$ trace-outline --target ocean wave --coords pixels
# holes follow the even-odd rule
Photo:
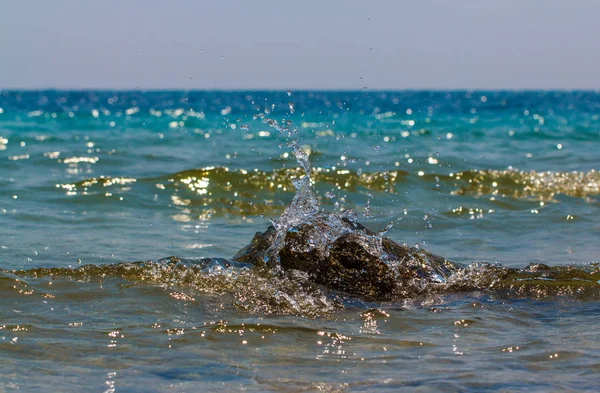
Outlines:
[[[75,268],[39,268],[17,271],[8,271],[0,269],[0,290],[3,296],[10,296],[10,293],[44,298],[55,294],[49,283],[55,282],[55,288],[61,281],[84,282],[105,281],[109,279],[120,279],[125,281],[114,284],[125,286],[127,282],[137,285],[157,285],[177,290],[180,298],[192,302],[195,296],[218,296],[221,303],[227,303],[228,307],[253,314],[269,315],[273,314],[280,315],[290,314],[311,317],[326,316],[342,306],[337,297],[326,293],[323,288],[309,281],[306,275],[299,272],[290,272],[284,275],[279,275],[266,270],[254,269],[219,258],[196,260],[181,260],[172,256],[156,262],[136,262],[105,265],[87,265]]]
[[[361,190],[392,193],[400,191],[406,182],[428,188],[439,185],[439,191],[461,196],[488,196],[493,199],[500,198],[509,198],[542,201],[555,201],[558,194],[576,198],[588,198],[600,194],[600,173],[594,170],[586,172],[551,172],[521,171],[516,169],[496,170],[470,170],[446,174],[426,174],[422,171],[410,172],[398,170],[368,172],[318,167],[312,170],[311,177],[314,185],[323,190],[356,192]],[[274,201],[278,199],[278,193],[293,193],[292,181],[302,176],[302,170],[298,168],[277,169],[272,171],[235,169],[224,167],[206,167],[173,173],[154,178],[98,177],[91,178],[72,183],[56,184],[56,187],[65,190],[70,195],[85,195],[103,193],[113,189],[134,187],[136,183],[153,186],[157,190],[173,191],[182,198],[188,199],[190,204],[200,203],[197,198],[202,198],[202,203],[212,200],[222,202],[221,197],[233,200],[232,196],[252,199],[268,193]]]
[[[587,172],[551,172],[521,171],[511,168],[506,170],[473,170],[455,173],[445,178],[446,182],[454,182],[455,189],[452,194],[461,195],[472,195],[481,196],[488,195],[492,197],[510,197],[518,199],[528,199],[542,201],[555,201],[558,194],[579,198],[585,198],[600,194],[600,173],[594,170]]]
[[[206,258],[199,260],[183,260],[171,257],[157,261],[121,263],[106,265],[89,265],[73,268],[39,268],[9,271],[0,269],[0,291],[3,296],[30,296],[43,298],[53,297],[61,282],[104,282],[110,279],[125,280],[113,283],[126,289],[128,285],[157,285],[168,289],[177,299],[193,302],[195,296],[217,296],[220,302],[233,309],[256,315],[298,315],[311,318],[328,316],[346,306],[370,305],[343,293],[329,290],[310,281],[307,274],[296,270],[290,270],[280,274],[267,269],[261,269],[219,258]],[[475,263],[455,273],[445,284],[418,285],[399,288],[391,302],[422,298],[430,295],[484,291],[490,294],[511,298],[534,298],[565,297],[582,300],[600,300],[600,265],[596,263],[586,265],[549,267],[541,264],[532,264],[523,269],[511,269],[492,264]]]

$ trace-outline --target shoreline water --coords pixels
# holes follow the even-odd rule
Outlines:
[[[594,267],[599,260],[597,212],[600,207],[599,93],[540,92],[358,92],[194,92],[47,92],[0,94],[0,273],[0,351],[4,354],[0,389],[34,391],[51,385],[55,390],[70,391],[109,386],[128,391],[195,391],[206,389],[265,391],[376,391],[397,390],[499,391],[598,390],[598,298],[561,293],[557,296],[505,296],[500,292],[438,293],[383,302],[367,302],[313,287],[304,276],[271,278],[213,265],[213,272],[174,269],[167,264],[128,265],[114,262],[159,259],[171,254],[192,262],[204,257],[231,256],[282,212],[293,195],[292,181],[303,174],[285,144],[288,137],[264,124],[259,114],[298,129],[302,151],[310,151],[316,200],[327,211],[357,210],[359,221],[375,231],[393,223],[386,236],[463,264],[481,261],[513,268],[548,265],[547,275],[571,265]],[[44,275],[14,275],[11,270],[36,271]],[[536,285],[526,279],[518,285]]]

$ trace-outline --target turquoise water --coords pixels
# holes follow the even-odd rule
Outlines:
[[[288,144],[294,139],[311,157],[315,192],[324,210],[355,209],[364,225],[376,231],[393,223],[386,236],[462,263],[487,262],[520,268],[532,263],[583,266],[593,270],[600,259],[600,225],[596,219],[600,206],[600,94],[591,92],[147,92],[0,91],[0,341],[0,390],[117,391],[401,391],[566,391],[597,391],[600,366],[598,284],[592,297],[563,296],[505,297],[486,291],[399,299],[383,303],[366,303],[350,297],[334,298],[323,288],[316,294],[290,281],[267,280],[242,272],[210,273],[191,278],[118,263],[160,259],[172,255],[187,259],[230,257],[279,216],[294,194],[291,179],[301,172]],[[91,263],[93,269],[76,270]]]

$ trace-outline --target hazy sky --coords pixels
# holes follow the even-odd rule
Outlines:
[[[0,88],[78,88],[291,89],[348,89],[489,88],[600,89],[600,0],[462,0],[414,0],[280,1],[126,0],[56,0],[18,1],[0,0]]]

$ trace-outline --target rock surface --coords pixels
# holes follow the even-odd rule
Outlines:
[[[307,273],[312,281],[332,289],[342,291],[367,300],[383,300],[392,298],[409,288],[411,293],[432,285],[445,283],[448,277],[464,267],[422,250],[397,243],[390,239],[375,233],[358,223],[336,215],[336,234],[329,239],[327,237],[331,232],[328,223],[333,214],[322,213],[318,217],[289,229],[279,235],[284,237],[276,256],[278,265],[284,270],[295,269]],[[256,266],[267,266],[271,263],[268,253],[278,234],[276,228],[271,226],[264,232],[257,232],[249,245],[243,248],[233,257],[234,261],[250,263]],[[316,248],[314,239],[319,239],[320,246]],[[323,242],[324,237],[330,241]]]

